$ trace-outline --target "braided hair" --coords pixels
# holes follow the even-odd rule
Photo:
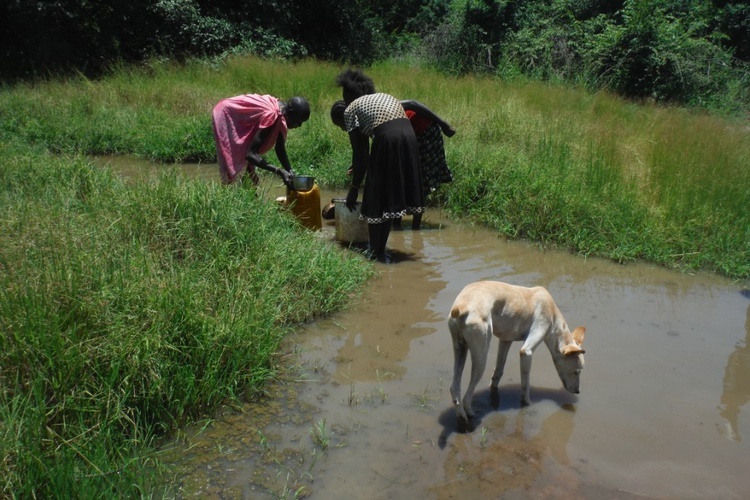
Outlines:
[[[373,94],[376,92],[373,80],[369,77],[359,70],[352,69],[350,68],[339,74],[336,78],[336,85],[342,87],[344,100],[347,105],[358,98],[368,94]]]

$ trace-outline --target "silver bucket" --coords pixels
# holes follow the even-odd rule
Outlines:
[[[367,222],[359,219],[361,208],[361,202],[357,202],[355,211],[351,211],[347,208],[345,199],[334,199],[335,209],[335,237],[337,241],[344,243],[364,243],[369,241],[368,226]]]

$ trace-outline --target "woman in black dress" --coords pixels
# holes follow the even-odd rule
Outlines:
[[[368,222],[371,257],[384,262],[390,261],[386,246],[393,220],[408,214],[422,213],[425,209],[416,136],[400,101],[391,95],[376,92],[372,80],[359,71],[349,69],[339,75],[336,81],[342,88],[344,100],[333,104],[331,111],[332,122],[349,133],[352,150],[352,185],[347,196],[346,206],[351,210],[355,209],[359,191],[363,188],[362,205],[360,218]]]

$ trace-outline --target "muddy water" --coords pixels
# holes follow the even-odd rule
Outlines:
[[[352,310],[302,328],[290,339],[289,370],[268,388],[268,397],[225,412],[209,423],[185,429],[159,452],[163,460],[176,466],[175,497],[264,498],[307,496],[314,498],[528,498],[545,497],[622,498],[747,498],[750,488],[750,295],[743,285],[708,275],[689,276],[646,265],[620,265],[537,248],[531,244],[505,241],[484,230],[447,220],[436,210],[428,212],[424,230],[393,232],[389,244],[399,261],[393,265],[375,264],[380,276],[371,282],[361,303]],[[586,361],[580,396],[564,392],[545,347],[535,353],[531,374],[532,406],[521,408],[518,357],[510,354],[497,398],[489,393],[489,365],[474,401],[478,415],[469,433],[458,432],[448,390],[452,374],[452,349],[445,319],[454,298],[465,284],[485,278],[525,285],[543,285],[551,291],[570,326],[586,325]],[[333,243],[333,226],[327,225],[322,232]]]

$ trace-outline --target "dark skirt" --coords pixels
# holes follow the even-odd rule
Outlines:
[[[424,191],[427,194],[435,190],[443,183],[450,183],[453,179],[452,174],[447,165],[444,147],[443,135],[439,126],[433,122],[426,130],[417,136],[420,166]]]
[[[405,118],[388,121],[375,129],[370,150],[370,159],[365,181],[360,219],[372,224],[380,223],[410,214],[425,212],[425,205],[419,163],[417,140],[409,120]]]

